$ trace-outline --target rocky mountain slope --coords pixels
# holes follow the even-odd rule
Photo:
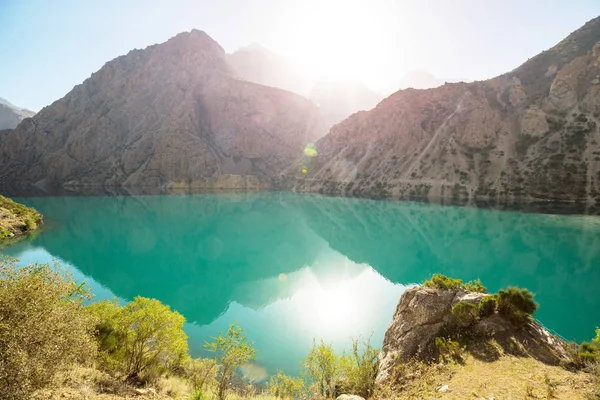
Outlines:
[[[0,97],[0,130],[11,129],[15,128],[23,119],[31,117],[35,115],[35,113],[29,110],[17,107],[12,104],[6,100]]]
[[[332,126],[342,121],[357,111],[372,109],[383,99],[382,95],[357,82],[343,81],[331,81],[312,78],[291,60],[276,54],[261,46],[255,44],[241,49],[227,56],[228,63],[236,75],[246,80],[291,91],[302,95],[310,99],[318,105],[327,130]]]
[[[296,190],[371,196],[438,197],[453,199],[478,198],[506,199],[521,198],[575,200],[600,203],[600,16],[590,21],[552,48],[532,58],[518,68],[504,75],[482,82],[446,84],[438,88],[426,90],[402,90],[390,96],[369,112],[359,112],[334,127],[329,134],[317,143],[318,157],[302,159],[292,172],[302,181],[295,186]],[[307,169],[306,175],[300,174],[301,169]]]
[[[40,111],[35,117],[24,121],[13,131],[0,133],[0,185],[33,184],[41,187],[58,185],[69,186],[95,185],[112,186],[135,186],[222,187],[244,188],[261,186],[301,154],[306,143],[315,140],[322,132],[317,108],[308,100],[290,92],[237,79],[231,73],[222,48],[204,32],[195,30],[175,36],[165,43],[151,46],[143,50],[135,50],[108,63],[61,99]]]

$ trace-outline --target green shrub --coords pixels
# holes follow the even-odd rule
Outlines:
[[[19,400],[29,398],[34,391],[47,386],[58,371],[68,368],[73,362],[91,360],[95,352],[95,346],[93,338],[94,321],[83,310],[83,303],[89,296],[82,286],[75,284],[70,276],[63,273],[57,267],[53,268],[48,265],[30,265],[20,268],[16,267],[14,259],[0,259],[0,398]]]
[[[464,284],[463,288],[468,291],[482,293],[487,293],[487,288],[482,284],[480,279],[475,279],[477,280],[470,281],[465,284]]]
[[[205,348],[212,353],[215,361],[220,367],[218,379],[218,389],[217,396],[219,400],[225,400],[226,392],[234,375],[238,368],[247,363],[255,360],[255,350],[252,343],[248,343],[245,335],[242,329],[234,324],[231,324],[226,334],[219,333],[212,342],[205,344]]]
[[[375,378],[377,373],[379,350],[375,348],[370,344],[370,340],[362,341],[360,339],[353,339],[352,351],[350,355],[343,356],[341,360],[341,368],[344,379],[341,385],[342,392],[355,394],[365,398],[369,398],[373,396],[375,385]]]
[[[455,290],[463,288],[462,280],[450,278],[442,274],[433,274],[431,280],[428,280],[423,283],[423,286],[436,289],[443,290]]]
[[[583,362],[588,362],[588,363],[600,361],[600,347],[596,343],[582,342],[579,348],[579,355],[578,353],[579,359]]]
[[[534,300],[534,293],[526,289],[522,289],[515,287],[508,287],[507,289],[498,291],[497,308],[498,312],[506,317],[517,326],[523,325],[530,321],[531,317],[537,309],[538,305]]]
[[[312,382],[316,387],[316,391],[322,396],[327,398],[332,397],[336,397],[336,392],[335,388],[339,385],[342,379],[342,358],[335,354],[332,346],[325,344],[322,339],[319,345],[313,341],[313,345],[303,362],[303,372]]]
[[[441,357],[445,360],[455,359],[456,360],[461,359],[462,354],[462,350],[458,342],[454,341],[449,338],[440,337],[436,337],[435,342],[436,347],[438,350]]]
[[[276,375],[272,376],[267,385],[267,389],[269,393],[277,398],[288,399],[294,399],[303,398],[306,393],[306,389],[304,381],[302,378],[296,378],[288,376],[279,371],[278,371]]]
[[[462,327],[466,327],[474,325],[477,322],[479,315],[478,307],[471,303],[464,301],[460,301],[452,307],[452,314],[457,320],[458,324]]]
[[[595,342],[600,345],[600,328],[596,328],[596,337],[592,340]]]
[[[481,301],[479,305],[479,314],[482,318],[490,316],[495,312],[497,304],[497,295],[491,295],[484,297]]]
[[[157,378],[161,372],[172,369],[180,364],[187,355],[187,337],[183,331],[184,317],[157,300],[140,297],[136,297],[133,301],[122,307],[115,301],[104,301],[93,304],[87,307],[90,314],[96,318],[96,338],[98,342],[100,363],[105,367],[124,374],[129,378],[140,378],[142,373],[146,378]]]
[[[210,387],[215,386],[217,374],[219,370],[219,367],[214,359],[202,358],[198,358],[196,359],[190,359],[185,366],[185,375],[191,387],[197,392],[202,393],[205,387]]]

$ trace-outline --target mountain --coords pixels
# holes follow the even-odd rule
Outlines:
[[[204,32],[194,30],[176,36],[164,43],[133,51],[109,62],[61,99],[40,111],[35,117],[23,121],[15,130],[0,134],[0,183],[6,185],[34,184],[39,187],[62,186],[154,186],[243,188],[261,186],[297,158],[308,141],[314,141],[322,132],[317,107],[301,96],[279,89],[260,85],[235,78],[232,74],[223,49]]]
[[[12,129],[16,127],[23,119],[31,117],[36,114],[32,111],[15,106],[6,100],[0,97],[0,130],[8,129]]]
[[[550,199],[600,202],[600,42],[600,16],[590,21],[552,48],[532,58],[516,69],[499,77],[482,82],[446,84],[437,88],[425,90],[408,89],[399,91],[384,100],[373,110],[356,114],[332,128],[329,134],[316,143],[317,157],[300,160],[308,174],[299,176],[294,189],[352,195],[444,198],[449,199]]]
[[[336,81],[318,80],[310,77],[299,68],[292,60],[276,54],[257,43],[243,48],[227,56],[228,63],[236,75],[246,80],[291,91],[302,95],[310,99],[319,106],[322,115],[327,129],[343,120],[357,111],[372,109],[383,99],[382,95],[357,82],[347,81]]]

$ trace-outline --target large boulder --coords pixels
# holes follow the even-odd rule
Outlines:
[[[436,337],[458,332],[461,328],[452,313],[452,307],[462,300],[477,305],[487,294],[471,292],[463,290],[440,290],[421,287],[407,289],[401,297],[391,323],[385,334],[379,361],[379,367],[376,379],[377,386],[383,384],[390,378],[395,366],[400,362],[404,362],[414,359],[429,361],[436,360],[439,354],[435,344]],[[473,326],[466,328],[472,340],[472,345],[480,351],[480,345],[491,339],[495,340],[506,352],[533,357],[545,363],[555,365],[572,362],[565,348],[565,343],[551,334],[534,320],[523,327],[515,326],[503,316],[496,312],[477,321]],[[497,354],[490,354],[491,358],[497,357]]]

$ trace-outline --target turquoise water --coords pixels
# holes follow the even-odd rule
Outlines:
[[[261,377],[281,369],[290,374],[298,373],[299,363],[314,339],[322,338],[340,350],[348,347],[351,337],[372,335],[372,342],[379,347],[399,298],[406,286],[424,281],[435,271],[466,280],[480,278],[492,292],[512,284],[532,289],[541,305],[535,317],[567,339],[588,340],[600,321],[600,217],[531,214],[404,202],[390,202],[282,193],[141,196],[17,198],[46,215],[46,227],[38,235],[1,251],[21,259],[20,263],[62,261],[80,281],[86,281],[98,299],[116,297],[127,302],[136,296],[155,297],[185,315],[191,353],[202,356],[202,344],[234,321],[244,328],[257,347],[257,366],[252,373]]]

